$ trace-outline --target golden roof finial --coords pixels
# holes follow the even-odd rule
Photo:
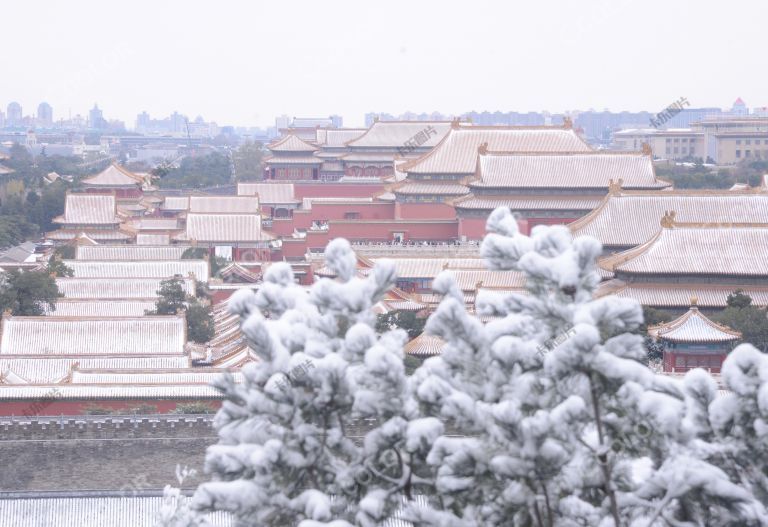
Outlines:
[[[573,122],[571,118],[567,116],[563,118],[563,128],[566,129],[573,129]]]
[[[670,228],[674,227],[675,221],[675,210],[665,211],[665,213],[661,220],[661,226],[664,228]]]
[[[612,180],[614,179],[609,179],[608,192],[610,194],[618,194],[620,193],[622,189],[623,179],[619,179],[616,181]]]
[[[696,307],[698,302],[698,297],[695,295],[694,294],[691,298],[691,305],[692,307]]]
[[[449,264],[448,261],[444,261],[446,262],[443,262],[442,269],[444,270],[448,269]]]
[[[478,154],[482,155],[486,155],[488,152],[488,144],[487,142],[483,142],[478,148]]]
[[[652,155],[652,149],[650,144],[646,142],[642,142],[642,151],[643,155]]]

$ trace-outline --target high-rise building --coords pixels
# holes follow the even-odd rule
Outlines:
[[[20,104],[16,102],[11,102],[7,107],[7,126],[12,127],[16,126],[20,126],[23,122],[23,117],[22,108]]]
[[[37,112],[37,121],[39,125],[46,126],[50,127],[53,123],[53,110],[51,105],[46,102],[41,102],[38,107]]]
[[[5,115],[0,109],[0,129],[4,128],[5,126]]]
[[[107,124],[103,117],[103,113],[101,109],[99,109],[97,104],[95,104],[93,109],[89,110],[89,124],[91,128],[97,129],[101,129],[105,128]]]
[[[151,125],[151,119],[149,114],[145,111],[141,112],[143,113],[137,115],[136,122],[136,129],[140,132],[144,132],[148,131]]]

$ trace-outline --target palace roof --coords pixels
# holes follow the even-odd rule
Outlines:
[[[464,185],[452,183],[426,182],[418,181],[406,181],[405,183],[393,189],[394,194],[411,195],[445,195],[460,196],[470,193],[469,189]]]
[[[63,224],[92,225],[116,225],[120,223],[120,219],[116,215],[117,208],[115,194],[101,194],[67,193],[65,201],[65,211],[63,215],[54,219],[53,222]]]
[[[171,278],[178,275],[184,278],[193,274],[197,280],[207,281],[209,277],[209,265],[207,261],[191,259],[189,260],[155,260],[129,261],[107,260],[100,261],[92,260],[63,260],[64,264],[72,270],[75,278]]]
[[[237,190],[238,196],[252,196],[257,195],[261,204],[268,205],[295,204],[301,202],[294,197],[294,185],[291,183],[238,183]]]
[[[192,247],[187,245],[148,246],[136,245],[126,245],[82,245],[77,247],[75,259],[80,260],[107,260],[130,261],[159,260],[180,260],[184,252]]]
[[[598,263],[604,270],[637,274],[665,274],[678,275],[685,274],[708,275],[768,276],[768,224],[739,224],[725,225],[715,224],[711,226],[704,224],[676,224],[667,215],[663,221],[673,222],[663,228],[650,240],[640,246],[602,258]]]
[[[178,240],[193,240],[203,242],[255,242],[272,239],[270,235],[261,231],[261,217],[257,214],[206,214],[188,213],[186,223],[186,232],[174,238]]]
[[[164,210],[185,211],[189,208],[189,196],[165,196],[162,207]]]
[[[367,131],[355,139],[347,142],[347,146],[354,148],[408,148],[407,143],[423,132],[424,142],[415,147],[433,147],[444,137],[451,127],[451,121],[375,121]]]
[[[341,148],[345,147],[347,142],[351,141],[359,137],[368,130],[365,128],[343,128],[339,129],[327,128],[318,128],[316,131],[316,141],[319,146],[333,148]]]
[[[259,213],[259,198],[256,196],[213,196],[191,196],[189,199],[189,212],[194,213]]]
[[[658,189],[669,187],[670,183],[656,179],[651,156],[638,152],[624,153],[598,152],[532,153],[490,152],[479,154],[476,178],[468,183],[470,187],[511,188],[573,188],[608,189],[613,181],[622,181],[623,188]]]
[[[420,258],[381,258],[392,262],[395,266],[398,278],[427,278],[432,279],[443,270],[447,269],[454,270],[486,270],[486,266],[484,260],[480,258],[459,258],[424,257]],[[368,259],[373,263],[381,259],[373,257]]]
[[[67,378],[75,367],[86,369],[120,369],[127,368],[146,369],[187,368],[191,367],[189,357],[185,354],[171,355],[115,356],[91,355],[56,355],[34,356],[4,355],[0,354],[0,377],[11,372],[16,377],[12,380],[12,384],[39,384],[58,383]]]
[[[423,333],[407,343],[404,348],[404,352],[409,355],[420,357],[427,357],[440,355],[445,344],[445,342],[439,337]]]
[[[264,159],[264,162],[269,165],[274,164],[282,165],[287,164],[306,165],[313,164],[320,164],[324,161],[322,159],[311,155],[303,155],[299,156],[273,156]]]
[[[81,182],[89,186],[141,186],[144,182],[143,178],[114,163],[98,174],[83,179]]]
[[[720,191],[674,191],[660,192],[624,191],[610,193],[592,212],[568,225],[575,236],[589,235],[596,238],[605,246],[636,246],[648,241],[662,229],[658,221],[666,211],[674,211],[676,219],[686,222],[763,223],[768,223],[768,193]]]
[[[46,316],[67,317],[137,317],[145,315],[146,311],[154,310],[156,306],[154,300],[131,300],[109,301],[104,299],[90,300],[58,298],[55,305],[55,310],[50,309],[47,305],[43,308]]]
[[[154,299],[158,297],[158,290],[160,289],[163,278],[57,278],[56,283],[60,293],[66,298],[75,299]],[[194,296],[195,292],[195,282],[192,278],[184,276],[182,286],[187,294]]]
[[[453,174],[470,175],[475,173],[479,147],[486,144],[488,150],[510,152],[589,152],[593,149],[572,130],[561,127],[496,127],[459,125],[450,130],[435,148],[421,157],[405,165],[401,170],[416,174]]]
[[[564,196],[542,195],[529,195],[513,197],[478,196],[471,194],[455,200],[451,204],[458,210],[464,209],[471,210],[493,210],[498,207],[507,207],[513,210],[569,210],[579,211],[592,210],[603,201],[603,196]]]
[[[289,134],[266,146],[270,151],[277,152],[314,152],[318,150],[318,148],[308,142],[301,139],[295,135]]]
[[[79,367],[73,370],[70,381],[71,384],[132,384],[153,385],[164,384],[168,385],[183,384],[208,384],[224,375],[228,371],[223,369],[205,368],[144,369],[131,368],[127,369],[84,369]],[[237,382],[242,382],[242,372],[231,372]]]
[[[160,234],[136,233],[136,245],[168,246],[171,243],[169,234]]]
[[[5,316],[2,320],[2,334],[0,338],[0,355],[129,355],[133,354],[178,355],[183,354],[186,341],[186,324],[184,316],[147,316],[127,318],[117,317],[81,317],[25,317]]]
[[[129,227],[137,231],[165,231],[178,230],[179,228],[177,218],[138,218],[130,221]]]
[[[630,298],[638,301],[641,305],[654,306],[662,308],[679,308],[689,306],[691,297],[698,297],[698,305],[704,308],[721,309],[727,307],[727,297],[738,288],[751,297],[755,306],[768,306],[768,286],[728,286],[709,284],[675,284],[653,283],[627,283],[621,280],[615,279],[600,284],[595,294],[599,297],[611,294],[623,298]]]
[[[676,342],[691,343],[733,342],[741,339],[742,334],[728,327],[714,322],[702,314],[694,303],[686,313],[673,321],[649,327],[648,334],[654,337]]]
[[[101,230],[77,229],[73,230],[63,229],[50,232],[45,235],[46,238],[54,241],[69,241],[77,239],[88,239],[93,242],[117,242],[131,240],[133,236],[119,230]]]

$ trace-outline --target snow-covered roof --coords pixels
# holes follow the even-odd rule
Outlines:
[[[756,226],[709,226],[705,224],[672,224],[668,227],[662,228],[651,240],[637,247],[601,259],[598,264],[605,270],[637,274],[674,274],[759,276],[768,278],[768,225]]]
[[[157,292],[161,286],[161,282],[164,278],[143,278],[57,278],[56,283],[60,293],[66,298],[79,299],[154,299],[158,296]],[[187,294],[194,296],[195,292],[195,281],[189,277],[183,277],[182,286]]]
[[[186,230],[182,237],[177,235],[176,239],[192,240],[204,242],[253,242],[271,239],[269,235],[262,233],[261,226],[261,217],[257,214],[206,214],[188,213],[186,223]]]
[[[166,210],[170,210],[183,211],[188,209],[189,205],[189,196],[165,196],[162,208]]]
[[[114,317],[136,317],[145,315],[146,311],[155,309],[155,302],[152,300],[134,300],[110,301],[102,299],[96,300],[88,300],[59,298],[56,302],[54,311],[46,305],[44,307],[44,314],[48,316],[65,317],[95,317],[99,316]]]
[[[186,368],[191,367],[188,355],[184,354],[171,355],[115,356],[72,355],[68,356],[57,355],[13,356],[5,356],[0,354],[0,376],[12,372],[17,380],[7,384],[46,384],[59,383],[67,377],[75,366],[84,369],[125,369],[130,368],[150,370],[159,369]]]
[[[259,213],[259,200],[257,196],[213,196],[191,196],[189,199],[189,211],[192,213]]]
[[[737,289],[741,289],[752,298],[754,306],[768,306],[768,286],[727,286],[711,284],[626,283],[620,280],[612,280],[600,284],[595,296],[604,296],[610,294],[623,298],[633,298],[643,305],[673,308],[688,307],[692,297],[697,297],[699,306],[706,308],[725,308],[727,304],[727,297]]]
[[[595,237],[606,246],[636,246],[648,241],[661,230],[660,220],[666,211],[674,211],[676,220],[683,222],[768,223],[768,193],[717,191],[694,191],[677,190],[668,192],[623,191],[609,194],[592,212],[568,225],[575,236],[587,235]]]
[[[294,197],[294,187],[293,183],[238,183],[237,192],[239,196],[251,196],[258,195],[260,203],[268,205],[293,204],[301,202]]]
[[[152,261],[148,260],[132,261],[104,260],[100,261],[92,260],[64,260],[63,263],[72,270],[75,278],[171,278],[177,275],[184,277],[194,275],[197,280],[207,281],[209,277],[209,265],[207,260],[160,260]]]
[[[125,186],[134,185],[141,186],[144,181],[141,177],[116,164],[112,164],[98,174],[83,179],[82,183],[91,186]]]
[[[159,234],[137,233],[136,238],[136,245],[143,245],[166,246],[170,245],[170,234]]]
[[[423,333],[406,344],[403,351],[407,354],[420,357],[427,357],[439,355],[446,343],[439,337]]]
[[[316,141],[320,146],[327,147],[345,147],[347,142],[351,141],[359,137],[368,130],[364,128],[343,128],[339,129],[327,128],[318,128],[316,131]]]
[[[94,242],[116,242],[129,240],[133,236],[118,230],[101,230],[85,229],[67,230],[64,229],[46,233],[45,238],[56,241],[68,241],[80,238],[84,238]]]
[[[426,182],[418,181],[407,181],[400,186],[396,187],[393,191],[395,195],[441,195],[460,196],[468,194],[470,191],[467,186],[455,183]]]
[[[701,313],[696,305],[692,305],[687,312],[673,321],[649,327],[648,331],[649,335],[667,340],[676,342],[691,343],[733,342],[741,339],[742,334],[726,326],[715,323]]]
[[[158,316],[126,317],[25,317],[5,316],[2,320],[2,334],[0,338],[0,355],[79,355],[174,354],[183,354],[186,341],[186,324],[184,316]]]
[[[228,371],[223,369],[203,368],[149,369],[84,369],[80,367],[73,370],[71,378],[69,382],[73,384],[109,384],[158,385],[163,384],[167,385],[184,384],[208,384],[224,375]],[[242,382],[242,372],[232,372],[236,382]]]
[[[424,132],[425,141],[419,147],[433,147],[442,139],[451,127],[451,121],[375,121],[365,133],[348,142],[347,145],[353,148],[405,148],[407,142],[414,138],[417,134]]]
[[[65,200],[65,211],[63,215],[54,219],[53,222],[63,224],[94,225],[115,225],[120,223],[120,219],[116,217],[116,202],[114,194],[101,194],[67,193]]]
[[[289,134],[266,146],[268,150],[275,152],[314,152],[318,150],[317,147],[301,139],[293,134]]]
[[[514,188],[577,188],[608,189],[612,182],[621,180],[623,188],[653,189],[667,187],[671,184],[656,179],[651,155],[638,152],[608,152],[604,151],[580,152],[541,153],[525,153],[491,152],[479,155],[478,167],[475,180],[470,181],[469,187]]]
[[[399,278],[433,278],[444,269],[485,270],[486,266],[484,260],[480,258],[458,258],[425,257],[421,258],[385,258],[395,265],[397,274]],[[380,259],[373,257],[369,260],[374,263]]]
[[[150,246],[132,245],[84,245],[77,247],[76,256],[76,260],[103,260],[130,261],[163,260],[180,260],[183,253],[192,246],[186,245]]]
[[[116,497],[88,497],[74,493],[68,497],[57,497],[0,499],[0,526],[48,527],[156,527],[157,518],[163,504],[163,496],[149,497],[144,496]],[[234,518],[226,512],[214,512],[205,516],[211,527],[235,527]],[[399,513],[395,513],[394,518],[384,521],[381,527],[412,527],[412,524],[401,519]],[[427,499],[423,496],[414,496],[417,503],[424,504]]]
[[[558,210],[591,211],[602,202],[603,196],[567,196],[539,195],[509,198],[510,197],[478,196],[471,194],[451,202],[455,209],[484,210],[493,210],[498,207],[507,207],[513,210]]]
[[[514,127],[468,126],[463,124],[450,129],[443,139],[432,150],[421,157],[405,165],[401,170],[416,174],[460,174],[469,175],[475,173],[479,147],[485,144],[488,150],[510,152],[587,152],[593,149],[572,130],[561,127]]]
[[[131,225],[134,229],[141,231],[164,231],[177,230],[179,227],[177,218],[141,218],[139,219],[132,220]]]

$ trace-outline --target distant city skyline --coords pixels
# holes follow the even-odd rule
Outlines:
[[[342,0],[329,4],[297,0],[293,2],[229,2],[222,6],[200,1],[136,2],[116,18],[105,10],[102,21],[82,25],[95,16],[92,4],[77,0],[65,3],[45,1],[4,5],[4,19],[35,22],[3,24],[4,41],[25,44],[4,54],[0,82],[0,105],[17,100],[29,115],[44,100],[54,108],[55,118],[87,113],[97,101],[106,118],[123,120],[130,128],[141,111],[160,116],[178,113],[235,126],[272,126],[275,116],[343,116],[346,126],[361,126],[367,112],[439,111],[450,115],[487,109],[561,112],[571,110],[658,111],[683,95],[693,107],[730,107],[737,96],[743,98],[751,108],[766,105],[764,86],[768,85],[762,39],[767,3],[741,0],[723,4],[692,1],[614,0],[523,2],[393,2],[374,4]],[[726,14],[739,14],[736,20],[723,24]],[[420,21],[407,30],[409,20]]]

